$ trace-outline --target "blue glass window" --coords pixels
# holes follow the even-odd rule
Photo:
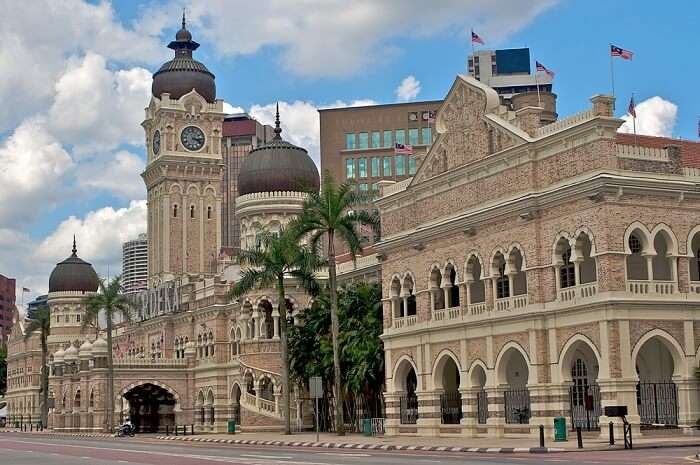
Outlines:
[[[403,129],[397,129],[395,132],[395,139],[396,143],[400,144],[404,144],[406,143],[405,138],[405,130]]]
[[[405,171],[405,156],[403,155],[396,155],[395,157],[396,171],[396,175],[398,176],[402,176],[406,174]]]
[[[388,148],[393,147],[393,134],[391,130],[385,130],[383,133],[383,147]]]
[[[409,145],[415,146],[418,145],[418,129],[416,128],[411,128],[408,133],[409,135]]]
[[[378,157],[373,157],[371,160],[371,176],[374,177],[379,177],[381,176],[380,171],[380,158]]]
[[[422,142],[424,145],[428,145],[432,144],[432,129],[429,127],[425,127],[421,129],[422,135]]]
[[[362,178],[366,178],[367,176],[367,159],[365,158],[359,158],[358,161],[358,167],[359,177]]]
[[[346,149],[355,149],[356,147],[356,141],[355,134],[353,133],[346,133]]]
[[[374,148],[380,148],[381,146],[381,133],[378,131],[373,131],[371,137],[371,147]]]
[[[359,133],[359,148],[362,149],[367,149],[368,147],[368,133],[366,132],[363,132]]]
[[[350,159],[346,159],[346,179],[354,179],[355,177],[355,168],[354,159],[348,158]]]
[[[391,157],[387,157],[383,158],[383,176],[392,176],[392,161]]]
[[[409,176],[410,175],[414,175],[416,172],[417,163],[415,158],[414,157],[410,157],[408,163]]]

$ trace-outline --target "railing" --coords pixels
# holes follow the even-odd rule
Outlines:
[[[417,316],[415,315],[410,315],[412,316],[399,317],[394,319],[394,326],[395,328],[399,328],[410,327],[415,325],[417,321]]]
[[[618,157],[648,161],[668,162],[669,160],[667,150],[662,148],[647,147],[643,147],[636,145],[630,145],[616,144],[616,152]]]
[[[559,300],[563,302],[570,302],[579,299],[587,299],[595,296],[598,292],[598,287],[597,282],[591,282],[561,289],[559,292]]]
[[[274,401],[266,400],[268,399],[259,398],[258,401],[260,410],[266,411],[270,413],[276,413],[276,405]]]
[[[473,303],[468,305],[468,313],[472,315],[472,316],[481,315],[489,311],[486,302],[480,302],[478,303]]]
[[[437,310],[433,310],[433,320],[436,321],[442,321],[446,319],[447,314],[445,309],[435,309]]]
[[[455,320],[460,318],[460,311],[461,307],[457,306],[458,307],[453,307],[446,309],[441,309],[433,310],[433,321]]]
[[[244,403],[250,406],[256,406],[257,404],[257,397],[249,392],[245,392],[242,398],[243,400],[244,398]]]
[[[593,118],[594,116],[592,108],[585,111],[577,113],[569,117],[536,129],[535,136],[540,137],[551,134],[564,129]]]
[[[656,294],[661,295],[668,295],[676,293],[677,289],[676,282],[671,281],[641,280],[627,280],[627,291],[633,294],[638,295]]]
[[[137,368],[141,367],[150,368],[155,366],[158,367],[185,367],[187,363],[186,359],[162,359],[141,358],[143,359],[135,358],[128,358],[126,359],[118,359],[114,361],[114,368],[121,368],[125,367],[130,368]]]
[[[460,315],[460,307],[458,306],[456,307],[452,307],[447,309],[447,315],[448,319],[452,320],[454,319],[458,319]]]
[[[528,295],[526,294],[519,295],[498,299],[495,300],[496,311],[511,311],[521,309],[527,306],[528,302]]]
[[[416,424],[418,417],[418,400],[416,394],[409,394],[407,395],[403,395],[400,399],[400,424]]]
[[[446,392],[440,395],[441,419],[442,424],[459,424],[462,417],[462,399],[460,393],[455,391],[456,392]]]
[[[683,172],[685,176],[696,177],[700,177],[700,168],[690,167],[683,167]]]
[[[529,391],[526,389],[521,389],[509,390],[504,392],[504,412],[507,425],[508,424],[524,424],[528,423],[531,416],[531,408]]]
[[[691,281],[689,285],[689,293],[692,294],[700,294],[700,282],[693,282]]]

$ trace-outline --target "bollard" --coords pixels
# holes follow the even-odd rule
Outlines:
[[[614,431],[614,429],[613,422],[610,422],[609,425],[609,445],[611,445],[611,446],[615,444]]]
[[[167,437],[168,435],[169,437],[169,425],[166,425],[165,432]]]
[[[544,427],[543,425],[539,425],[539,436],[540,448],[544,448],[545,446],[545,438]]]
[[[194,435],[194,424],[191,424],[191,435]]]
[[[581,449],[583,448],[582,435],[582,430],[580,426],[577,426],[576,428],[577,440],[578,444],[578,448]]]
[[[178,436],[178,425],[175,425],[174,432],[175,432],[175,436]]]

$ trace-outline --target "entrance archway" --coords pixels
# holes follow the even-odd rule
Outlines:
[[[434,382],[436,389],[443,390],[440,396],[441,414],[441,420],[442,424],[459,424],[462,417],[462,402],[461,395],[459,391],[460,383],[460,370],[453,356],[446,353],[440,357],[435,369],[435,378]]]
[[[505,387],[504,392],[504,414],[506,423],[528,423],[531,416],[531,406],[529,392],[527,386],[529,378],[529,366],[526,354],[523,349],[513,343],[508,347],[503,349],[496,363],[497,382],[500,387]]]
[[[600,390],[597,383],[599,368],[599,358],[597,350],[588,338],[578,335],[569,340],[562,351],[561,368],[563,381],[569,385],[569,400],[572,430],[578,426],[589,431],[599,428],[599,419],[601,415]]]
[[[401,393],[400,402],[400,424],[416,424],[418,417],[418,401],[416,392],[418,385],[418,381],[414,365],[407,359],[400,361],[395,372],[394,377],[395,389]]]
[[[127,401],[129,406],[129,417],[138,433],[165,431],[166,426],[171,427],[175,426],[175,415],[174,410],[177,402],[172,393],[162,387],[150,383],[146,383],[135,387],[126,392],[123,396]]]
[[[678,390],[673,378],[679,368],[680,352],[666,336],[658,335],[651,335],[639,343],[636,349],[635,365],[639,381],[637,388],[637,405],[642,425],[656,424],[678,425]]]
[[[231,419],[235,421],[237,425],[240,424],[240,414],[241,410],[240,405],[241,393],[241,389],[238,384],[234,384],[234,385],[231,391]]]

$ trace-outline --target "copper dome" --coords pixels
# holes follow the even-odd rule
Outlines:
[[[282,192],[286,191],[301,192],[312,190],[318,190],[320,186],[319,174],[315,164],[308,154],[307,150],[282,140],[279,115],[277,110],[275,135],[271,142],[253,150],[243,159],[238,178],[238,195],[265,192]]]
[[[159,70],[153,75],[152,92],[153,96],[160,98],[163,93],[169,93],[172,99],[178,99],[194,89],[211,104],[216,100],[216,93],[215,76],[200,62],[192,58],[192,52],[198,48],[199,44],[192,40],[192,34],[186,29],[185,18],[183,13],[182,27],[176,34],[176,39],[167,46],[176,52],[174,59],[163,64]]]
[[[64,292],[68,291],[77,292],[97,292],[99,285],[99,279],[95,271],[90,263],[84,261],[77,256],[76,244],[74,238],[73,248],[71,256],[56,265],[49,278],[49,292]]]

